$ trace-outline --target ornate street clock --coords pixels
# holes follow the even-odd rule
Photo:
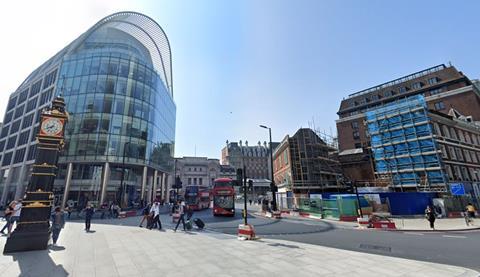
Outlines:
[[[8,239],[4,248],[4,253],[8,253],[21,251],[42,250],[47,248],[50,237],[50,217],[52,209],[54,196],[52,190],[57,171],[58,156],[64,145],[64,135],[65,125],[68,120],[68,114],[65,109],[65,104],[64,99],[60,97],[56,97],[53,101],[51,107],[42,111],[39,131],[37,136],[36,157],[32,173],[23,201],[23,207],[21,213],[20,219],[17,223],[17,227]]]

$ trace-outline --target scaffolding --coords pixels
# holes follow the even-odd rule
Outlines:
[[[442,167],[440,154],[435,141],[426,103],[424,97],[419,94],[381,107],[370,111],[366,112],[366,122],[371,141],[371,148],[375,164],[375,174],[377,178],[391,179],[392,187],[401,191],[414,189],[418,191],[446,191],[446,177]]]
[[[318,193],[330,191],[338,191],[341,186],[339,179],[341,175],[338,161],[331,158],[330,152],[337,150],[329,145],[323,140],[312,130],[308,128],[302,128],[291,138],[289,142],[292,160],[293,185],[292,188],[298,191],[302,191],[302,194],[308,195],[311,193]]]

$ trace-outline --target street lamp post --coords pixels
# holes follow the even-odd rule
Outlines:
[[[123,152],[122,166],[122,170],[120,186],[120,191],[119,204],[121,207],[123,203],[124,189],[124,184],[125,166],[125,159],[127,146],[128,144],[129,146],[130,142],[125,142]]]
[[[269,137],[270,143],[269,141],[270,155],[270,161],[271,179],[271,183],[272,201],[272,210],[275,211],[277,210],[277,204],[275,190],[276,187],[274,179],[273,164],[273,146],[272,141],[271,128],[264,125],[258,125],[262,128],[270,130],[269,131]]]

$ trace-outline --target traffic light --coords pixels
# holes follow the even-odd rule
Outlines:
[[[236,172],[236,182],[238,186],[241,186],[243,183],[243,170],[240,168],[238,168]]]
[[[172,188],[177,189],[183,188],[182,187],[182,182],[179,176],[176,176],[175,180],[175,184],[172,187]]]
[[[248,180],[248,190],[251,191],[253,190],[253,182],[250,178],[250,180]]]

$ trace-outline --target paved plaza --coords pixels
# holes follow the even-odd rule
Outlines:
[[[362,253],[294,242],[270,239],[262,239],[255,241],[240,241],[234,236],[207,231],[173,232],[171,224],[164,222],[166,231],[148,230],[144,228],[115,225],[122,224],[122,219],[108,222],[96,221],[92,226],[94,232],[84,233],[82,222],[68,222],[61,234],[57,246],[45,251],[24,252],[0,257],[0,276],[170,276],[273,276],[359,276],[479,276],[478,272],[465,268]],[[0,241],[3,248],[6,238],[2,237]]]

